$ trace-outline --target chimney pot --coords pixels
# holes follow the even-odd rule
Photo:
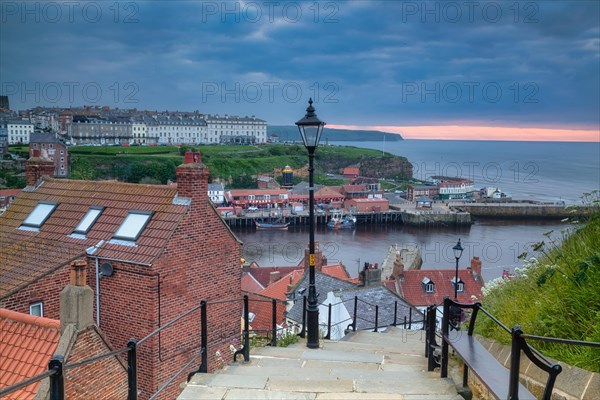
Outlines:
[[[83,260],[76,260],[71,264],[70,279],[70,285],[75,286],[86,286],[86,271],[87,263]]]

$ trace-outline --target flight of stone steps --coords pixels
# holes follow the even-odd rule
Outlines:
[[[304,340],[287,348],[269,347],[252,349],[249,363],[240,362],[231,364],[214,374],[196,374],[178,397],[179,400],[214,399],[232,400],[253,399],[344,400],[389,400],[393,399],[412,400],[464,400],[457,393],[453,380],[439,378],[439,372],[427,372],[427,360],[424,356],[424,331],[411,331],[391,327],[379,333],[362,331],[347,335],[342,342],[322,340],[320,349],[308,349]]]

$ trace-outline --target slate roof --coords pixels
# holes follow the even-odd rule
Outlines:
[[[50,359],[55,352],[60,338],[60,321],[41,317],[37,317],[0,308],[0,361],[0,388],[9,386],[46,371]],[[8,398],[13,399],[33,399],[38,390],[39,382],[12,393]]]
[[[166,244],[188,209],[184,202],[176,200],[177,188],[168,186],[131,184],[114,181],[80,181],[48,178],[35,188],[26,188],[0,217],[0,299],[13,293],[34,280],[85,254],[86,249],[104,240],[104,244],[93,255],[101,258],[124,261],[142,265],[151,265],[162,253]],[[151,219],[135,243],[121,244],[110,241],[130,210],[144,210],[153,212]],[[40,201],[58,202],[58,206],[37,232],[17,229]],[[92,205],[105,207],[97,220],[86,235],[79,238],[70,236],[74,229]]]
[[[315,269],[315,286],[317,291],[319,302],[324,301],[327,297],[328,292],[350,290],[357,288],[353,283],[327,275]],[[308,295],[308,286],[309,282],[308,271],[298,283],[294,291],[296,295],[296,299],[301,299],[304,295]],[[297,301],[295,303],[288,313],[288,318],[298,322],[302,321],[302,313],[303,301]],[[303,295],[299,293],[304,289]]]
[[[378,314],[378,327],[394,324],[394,317],[395,303],[397,303],[397,315],[396,322],[399,324],[403,322],[405,317],[407,321],[412,318],[412,321],[422,321],[424,317],[420,311],[383,285],[369,287],[360,287],[353,290],[345,290],[340,293],[341,300],[344,304],[350,315],[354,315],[354,297],[358,296],[357,325],[357,329],[372,329],[375,325],[375,317],[376,305],[379,305]]]
[[[417,306],[425,306],[439,304],[443,302],[445,296],[454,297],[454,287],[452,283],[455,277],[456,269],[434,270],[420,269],[422,270],[408,270],[404,271],[404,279],[399,281],[400,295],[409,302]],[[459,278],[464,284],[464,291],[458,293],[458,302],[470,304],[473,303],[471,296],[476,296],[480,299],[482,297],[481,290],[484,283],[482,278],[475,280],[472,271],[465,269],[459,269],[458,274]],[[434,293],[426,293],[422,282],[426,277],[434,283]]]

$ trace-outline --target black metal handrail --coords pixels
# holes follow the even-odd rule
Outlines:
[[[509,398],[518,400],[520,357],[521,351],[539,368],[549,374],[546,382],[542,399],[547,400],[551,398],[556,378],[563,369],[560,365],[549,360],[539,351],[527,343],[526,339],[585,346],[600,347],[600,343],[548,337],[524,334],[519,325],[515,325],[512,329],[509,329],[479,303],[469,304],[459,303],[450,299],[449,297],[445,297],[442,325],[442,350],[440,368],[442,378],[447,377],[448,369],[448,339],[449,330],[452,325],[450,319],[457,314],[456,310],[473,309],[467,334],[473,336],[477,314],[479,310],[485,314],[501,328],[511,334],[511,359],[509,371]],[[431,371],[437,366],[432,356],[434,348],[440,348],[435,342],[436,320],[437,307],[431,305],[427,310],[428,321],[427,326],[426,355],[430,360],[427,370]],[[466,367],[463,377],[463,384],[466,384]],[[460,330],[459,324],[454,329]]]

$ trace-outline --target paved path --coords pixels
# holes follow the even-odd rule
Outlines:
[[[306,349],[304,341],[286,348],[272,347],[252,349],[250,363],[232,363],[216,374],[196,374],[178,398],[180,400],[212,399],[233,400],[239,399],[340,400],[390,400],[394,399],[409,400],[461,400],[452,381],[439,379],[439,373],[427,372],[426,359],[423,355],[424,349],[424,331],[413,331],[391,328],[386,331],[378,333],[362,331],[346,336],[345,340],[337,342],[322,340],[320,349]]]

